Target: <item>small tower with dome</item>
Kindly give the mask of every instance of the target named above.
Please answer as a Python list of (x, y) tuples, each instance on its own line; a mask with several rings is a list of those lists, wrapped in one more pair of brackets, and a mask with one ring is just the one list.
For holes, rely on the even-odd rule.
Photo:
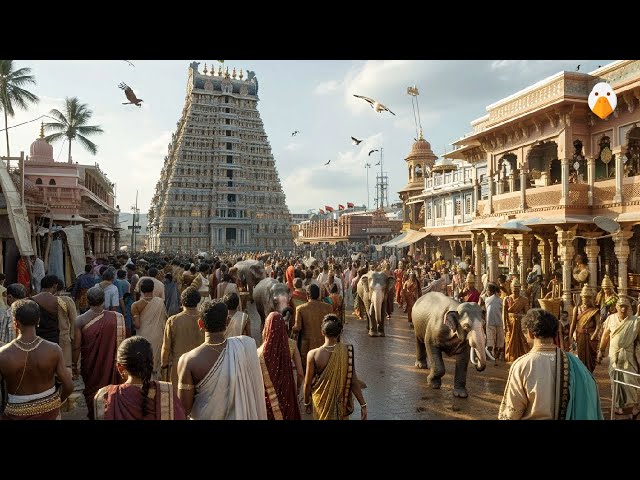
[(47, 163), (54, 162), (53, 153), (53, 146), (48, 143), (45, 139), (44, 132), (44, 126), (42, 122), (39, 137), (32, 143), (30, 147), (30, 151), (29, 160), (33, 162), (43, 163)]

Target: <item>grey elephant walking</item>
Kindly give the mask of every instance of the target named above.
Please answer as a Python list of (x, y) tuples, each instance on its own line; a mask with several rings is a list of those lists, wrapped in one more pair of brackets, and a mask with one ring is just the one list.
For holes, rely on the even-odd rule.
[(487, 354), (485, 349), (486, 341), (482, 323), (482, 310), (478, 304), (470, 302), (460, 303), (439, 292), (429, 292), (419, 298), (413, 307), (413, 319), (416, 342), (416, 368), (431, 368), (428, 380), (432, 388), (439, 389), (441, 385), (441, 379), (446, 372), (442, 354), (445, 353), (456, 358), (453, 396), (467, 399), (466, 380), (469, 359), (480, 373), (485, 369)]
[(357, 287), (359, 310), (362, 315), (366, 317), (369, 336), (385, 336), (384, 327), (384, 322), (386, 315), (386, 304), (388, 296), (394, 294), (395, 283), (395, 279), (382, 272), (370, 272), (362, 276), (358, 283)]

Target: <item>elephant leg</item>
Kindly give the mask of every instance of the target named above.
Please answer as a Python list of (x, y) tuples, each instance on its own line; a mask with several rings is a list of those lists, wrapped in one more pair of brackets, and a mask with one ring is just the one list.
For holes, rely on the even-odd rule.
[(384, 326), (386, 314), (386, 305), (384, 301), (382, 306), (383, 310), (380, 315), (381, 320), (377, 324), (378, 336), (384, 337), (385, 335), (384, 330)]
[(456, 356), (456, 361), (453, 396), (461, 398), (467, 398), (468, 394), (466, 388), (466, 379), (468, 366), (470, 358), (470, 346), (467, 344), (462, 352)]
[(428, 368), (427, 356), (427, 352), (424, 341), (416, 337), (416, 358), (415, 367), (422, 369)]
[(428, 364), (430, 365), (431, 371), (428, 377), (428, 381), (430, 382), (430, 386), (435, 389), (439, 389), (441, 385), (441, 379), (445, 372), (445, 368), (441, 350), (437, 347), (433, 345), (428, 345), (427, 348)]

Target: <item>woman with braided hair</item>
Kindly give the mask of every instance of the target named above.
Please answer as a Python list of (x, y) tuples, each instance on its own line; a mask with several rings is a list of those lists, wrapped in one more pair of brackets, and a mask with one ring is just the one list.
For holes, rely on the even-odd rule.
[(151, 343), (143, 337), (135, 336), (122, 341), (117, 352), (117, 370), (125, 382), (120, 385), (109, 385), (100, 389), (95, 396), (94, 401), (95, 419), (100, 420), (184, 420), (186, 416), (182, 405), (170, 382), (155, 381), (151, 379), (153, 371), (153, 354)]

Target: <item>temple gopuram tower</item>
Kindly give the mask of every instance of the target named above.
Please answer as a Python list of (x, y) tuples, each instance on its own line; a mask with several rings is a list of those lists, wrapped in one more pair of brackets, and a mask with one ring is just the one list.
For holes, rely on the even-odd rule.
[(170, 253), (189, 253), (231, 250), (287, 250), (293, 248), (290, 214), (271, 150), (258, 109), (258, 81), (253, 71), (248, 71), (245, 79), (243, 72), (220, 67), (208, 71), (206, 63), (202, 74), (198, 70), (199, 63), (193, 62), (189, 69), (185, 104), (167, 153), (148, 216), (149, 250)]

